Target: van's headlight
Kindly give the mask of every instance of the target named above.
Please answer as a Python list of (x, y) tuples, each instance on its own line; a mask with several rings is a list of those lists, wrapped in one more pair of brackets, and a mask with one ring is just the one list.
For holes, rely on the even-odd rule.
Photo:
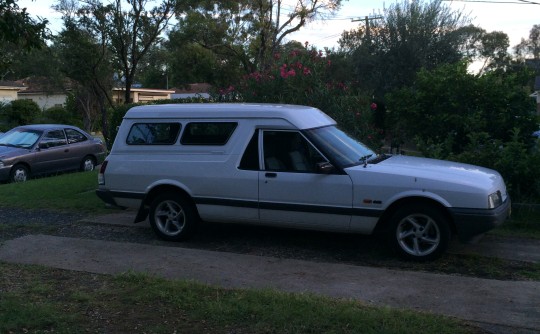
[(493, 193), (488, 196), (488, 208), (491, 209), (495, 208), (501, 205), (502, 203), (502, 196), (500, 191), (496, 191), (498, 192)]

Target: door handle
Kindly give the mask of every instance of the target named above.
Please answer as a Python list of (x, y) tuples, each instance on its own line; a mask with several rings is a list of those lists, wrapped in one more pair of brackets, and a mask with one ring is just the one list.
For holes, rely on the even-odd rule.
[(267, 172), (266, 174), (265, 172), (265, 177), (273, 178), (277, 177), (277, 173), (272, 173), (274, 172), (270, 173), (272, 172)]

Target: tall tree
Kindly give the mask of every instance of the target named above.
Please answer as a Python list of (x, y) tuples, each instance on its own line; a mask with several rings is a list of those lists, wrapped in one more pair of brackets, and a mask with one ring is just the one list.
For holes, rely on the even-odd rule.
[(522, 39), (520, 43), (513, 48), (517, 56), (521, 58), (531, 57), (535, 59), (540, 59), (540, 23), (532, 27), (530, 31), (528, 39)]
[(33, 20), (28, 13), (25, 8), (20, 8), (15, 0), (0, 0), (0, 79), (8, 68), (11, 62), (15, 57), (17, 50), (27, 51), (35, 48), (39, 48), (46, 44), (44, 42), (48, 37), (48, 31), (46, 27), (48, 21), (44, 19)]
[(89, 130), (93, 129), (96, 115), (101, 115), (101, 126), (105, 139), (108, 140), (107, 125), (107, 107), (112, 105), (111, 95), (112, 89), (112, 67), (109, 51), (102, 37), (92, 35), (88, 30), (83, 29), (70, 19), (66, 17), (64, 30), (59, 33), (54, 45), (58, 51), (62, 66), (63, 73), (77, 84), (74, 94), (76, 104), (83, 113), (84, 127)]
[(420, 0), (416, 1), (402, 1), (394, 4), (385, 9), (380, 18), (371, 20), (369, 24), (343, 34), (339, 44), (342, 49), (352, 55), (356, 70), (356, 74), (366, 87), (374, 89), (379, 94), (412, 82), (417, 71), (422, 68), (432, 69), (443, 63), (455, 63), (461, 59), (460, 47), (465, 40), (464, 35), (469, 31), (461, 29), (468, 24), (469, 19), (459, 11), (454, 11), (440, 0), (426, 2)]
[(179, 30), (192, 41), (220, 55), (225, 55), (230, 59), (235, 58), (242, 66), (246, 73), (250, 73), (256, 70), (263, 70), (271, 66), (274, 60), (273, 56), (284, 43), (291, 33), (299, 30), (309, 22), (316, 19), (322, 19), (336, 12), (341, 4), (341, 0), (296, 0), (292, 1), (278, 0), (244, 0), (215, 2), (206, 0), (192, 7), (185, 16), (179, 17)]
[[(176, 5), (176, 0), (162, 0), (157, 6), (151, 7), (148, 0), (111, 0), (108, 4), (104, 4), (99, 0), (61, 0), (59, 4), (66, 3), (74, 6), (65, 6), (64, 13), (71, 16), (73, 21), (87, 30), (90, 34), (99, 36), (110, 50), (115, 60), (118, 71), (124, 82), (124, 103), (130, 103), (131, 88), (140, 62), (144, 59), (151, 47), (161, 40), (161, 35), (171, 18)], [(127, 4), (127, 9), (122, 5)]]
[(163, 0), (159, 6), (147, 10), (148, 0), (126, 0), (130, 7), (129, 11), (124, 11), (122, 7), (123, 0), (115, 0), (114, 3), (105, 7), (103, 13), (98, 5), (97, 19), (103, 18), (111, 23), (108, 32), (113, 53), (120, 64), (125, 81), (125, 103), (131, 103), (130, 94), (132, 84), (133, 84), (139, 62), (145, 57), (151, 46), (160, 40), (160, 35), (167, 26), (175, 7), (176, 1), (172, 0)]

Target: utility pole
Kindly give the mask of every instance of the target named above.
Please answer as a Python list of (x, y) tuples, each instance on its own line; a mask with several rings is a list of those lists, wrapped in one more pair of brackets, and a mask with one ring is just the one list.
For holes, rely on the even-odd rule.
[(364, 18), (360, 18), (352, 19), (351, 22), (356, 22), (364, 20), (365, 21), (366, 35), (367, 40), (369, 41), (371, 40), (370, 33), (370, 26), (369, 22), (373, 20), (380, 19), (381, 19), (384, 17), (379, 15), (380, 16), (374, 16), (368, 17), (370, 16), (365, 16)]

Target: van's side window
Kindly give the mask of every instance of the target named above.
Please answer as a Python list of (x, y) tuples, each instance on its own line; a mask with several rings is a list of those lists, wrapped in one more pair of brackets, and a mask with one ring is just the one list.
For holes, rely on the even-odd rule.
[(237, 122), (193, 122), (187, 124), (181, 138), (181, 143), (184, 145), (216, 145), (220, 146), (226, 144), (233, 133), (237, 126)]
[(260, 170), (259, 163), (258, 142), (259, 132), (260, 131), (256, 130), (249, 143), (242, 157), (239, 168), (247, 170)]
[(173, 145), (177, 140), (181, 127), (180, 123), (137, 123), (132, 126), (129, 133), (126, 141), (128, 145)]

